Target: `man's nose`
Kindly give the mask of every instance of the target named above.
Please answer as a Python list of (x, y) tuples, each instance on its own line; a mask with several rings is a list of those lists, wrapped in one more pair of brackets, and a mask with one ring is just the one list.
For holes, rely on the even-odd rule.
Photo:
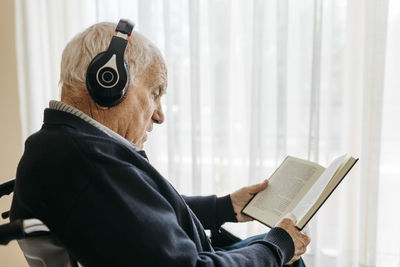
[(163, 123), (165, 118), (164, 119), (164, 115), (161, 105), (161, 103), (158, 108), (154, 111), (152, 118), (154, 122), (158, 124), (162, 124)]

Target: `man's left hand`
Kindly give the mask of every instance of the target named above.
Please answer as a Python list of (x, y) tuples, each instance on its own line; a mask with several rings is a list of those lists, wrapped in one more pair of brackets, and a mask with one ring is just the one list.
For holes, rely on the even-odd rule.
[(233, 208), (237, 218), (238, 222), (243, 222), (250, 221), (253, 219), (249, 217), (241, 213), (241, 212), (244, 207), (253, 196), (257, 193), (265, 189), (268, 185), (268, 181), (266, 178), (266, 180), (259, 184), (257, 184), (241, 188), (230, 195), (232, 203)]

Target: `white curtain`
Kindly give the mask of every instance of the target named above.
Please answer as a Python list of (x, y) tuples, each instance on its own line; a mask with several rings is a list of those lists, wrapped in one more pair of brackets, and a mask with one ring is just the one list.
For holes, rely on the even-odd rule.
[[(136, 22), (135, 30), (144, 34), (160, 48), (166, 59), (168, 67), (169, 85), (163, 104), (167, 122), (155, 129), (145, 148), (151, 161), (182, 194), (226, 194), (246, 185), (256, 183), (268, 177), (287, 154), (313, 160), (326, 166), (334, 157), (347, 152), (360, 158), (358, 165), (323, 206), (311, 223), (312, 241), (308, 253), (304, 256), (307, 266), (400, 266), (400, 229), (397, 225), (400, 217), (396, 209), (400, 196), (397, 192), (400, 185), (399, 151), (400, 147), (400, 90), (399, 64), (400, 60), (400, 2), (396, 0), (255, 0), (251, 1), (229, 0), (118, 0), (16, 0), (18, 57), (22, 127), (24, 139), (41, 126), (42, 112), (49, 100), (59, 98), (58, 77), (62, 49), (76, 33), (99, 21), (116, 21), (120, 18), (128, 18)], [(242, 237), (265, 232), (268, 228), (256, 222), (242, 224), (231, 224), (227, 227)]]

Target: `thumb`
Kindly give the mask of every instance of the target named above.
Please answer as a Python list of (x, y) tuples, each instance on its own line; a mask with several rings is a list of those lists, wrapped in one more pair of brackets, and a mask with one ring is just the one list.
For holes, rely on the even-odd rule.
[(294, 223), (295, 225), (297, 223), (297, 219), (295, 215), (293, 213), (289, 213), (287, 214), (286, 214), (285, 218), (287, 218), (291, 219)]
[(269, 182), (267, 178), (266, 180), (265, 180), (261, 183), (253, 185), (248, 187), (248, 192), (251, 194), (255, 194), (267, 188)]

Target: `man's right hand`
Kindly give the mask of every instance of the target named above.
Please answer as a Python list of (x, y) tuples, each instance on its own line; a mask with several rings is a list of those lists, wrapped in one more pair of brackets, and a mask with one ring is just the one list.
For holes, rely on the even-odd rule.
[(296, 220), (295, 216), (292, 214), (288, 214), (277, 223), (275, 227), (279, 227), (285, 230), (291, 237), (293, 241), (295, 250), (293, 258), (288, 262), (285, 264), (291, 264), (296, 261), (300, 259), (301, 255), (305, 253), (307, 247), (310, 242), (311, 241), (309, 236), (299, 231), (295, 226)]

